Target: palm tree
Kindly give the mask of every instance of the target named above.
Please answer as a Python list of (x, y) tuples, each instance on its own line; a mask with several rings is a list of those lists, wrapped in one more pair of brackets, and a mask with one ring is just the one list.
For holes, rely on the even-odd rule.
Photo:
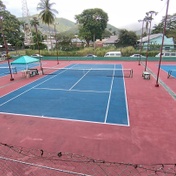
[[(39, 17), (41, 18), (42, 22), (48, 25), (48, 29), (50, 25), (54, 23), (55, 19), (55, 14), (56, 14), (59, 12), (51, 7), (56, 4), (54, 3), (50, 3), (50, 0), (40, 0), (40, 1), (37, 6), (37, 10), (40, 10)], [(51, 34), (50, 36), (50, 41), (51, 39)], [(49, 32), (50, 34), (50, 31)], [(51, 46), (52, 48), (52, 45)]]
[(30, 21), (32, 27), (33, 26), (34, 26), (36, 34), (37, 43), (39, 54), (40, 56), (40, 49), (38, 35), (38, 30), (37, 26), (39, 25), (39, 22), (37, 18), (36, 17), (32, 17), (34, 18)]

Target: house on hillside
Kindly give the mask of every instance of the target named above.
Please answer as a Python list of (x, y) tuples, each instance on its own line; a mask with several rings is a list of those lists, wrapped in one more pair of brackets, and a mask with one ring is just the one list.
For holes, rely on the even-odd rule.
[[(158, 45), (158, 49), (159, 49), (162, 43), (162, 40), (163, 34), (161, 33), (157, 34), (153, 34), (149, 36), (149, 46), (148, 43), (148, 36), (142, 38), (142, 41), (141, 39), (137, 41), (139, 42), (138, 43), (139, 47), (141, 44), (141, 40), (142, 42), (143, 49), (147, 49), (147, 46), (149, 47), (148, 49), (152, 49), (152, 46), (156, 46), (157, 47)], [(163, 50), (173, 50), (175, 49), (175, 45), (173, 37), (167, 38), (165, 35), (164, 38)]]
[(109, 46), (116, 46), (116, 45), (119, 41), (118, 36), (110, 36), (110, 38), (108, 38), (103, 41), (103, 45), (104, 47)]
[(86, 42), (84, 41), (86, 40), (82, 40), (78, 38), (74, 38), (70, 40), (72, 41), (71, 42), (74, 46), (79, 47), (80, 47), (84, 46)]

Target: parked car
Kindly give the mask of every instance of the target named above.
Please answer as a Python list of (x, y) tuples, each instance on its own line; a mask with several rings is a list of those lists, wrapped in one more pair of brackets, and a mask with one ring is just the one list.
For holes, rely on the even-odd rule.
[[(171, 52), (167, 51), (169, 52), (164, 52), (162, 53), (162, 57), (176, 57), (176, 52)], [(160, 57), (160, 53), (159, 53), (154, 57)]]
[(138, 54), (134, 54), (129, 57), (141, 58), (145, 58), (145, 56)]
[(31, 55), (31, 57), (43, 57), (43, 56), (38, 54), (35, 54)]
[(93, 58), (98, 56), (91, 54), (89, 54), (84, 57), (88, 57)]
[(109, 51), (111, 52), (107, 52), (104, 56), (105, 57), (121, 57), (121, 52), (119, 51)]
[(2, 51), (1, 53), (1, 57), (6, 57), (6, 51)]

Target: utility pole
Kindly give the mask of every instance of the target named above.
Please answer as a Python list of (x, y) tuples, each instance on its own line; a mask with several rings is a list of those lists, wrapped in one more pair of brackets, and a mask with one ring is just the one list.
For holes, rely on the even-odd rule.
[(157, 15), (157, 12), (153, 11), (150, 11), (146, 13), (147, 16), (145, 18), (148, 26), (149, 23), (148, 36), (147, 49), (146, 54), (145, 67), (144, 71), (146, 71), (147, 67), (148, 57), (148, 52), (150, 43), (150, 39), (151, 27), (151, 23), (153, 19), (153, 15)]
[(140, 56), (138, 61), (138, 65), (142, 65), (141, 64), (140, 61), (141, 63), (141, 58), (142, 50), (143, 46), (141, 45), (143, 45), (142, 42), (143, 35), (144, 23), (146, 20), (146, 18), (142, 19), (144, 20), (138, 20), (138, 22), (142, 22), (142, 30), (141, 35), (140, 48)]
[(166, 15), (165, 14), (164, 26), (163, 31), (162, 42), (160, 50), (160, 56), (158, 69), (156, 83), (155, 87), (159, 87), (159, 82), (158, 84), (159, 78), (160, 70), (162, 58), (162, 54), (164, 42), (164, 38), (166, 31), (166, 26), (168, 13), (169, 5), (169, 0), (167, 0)]

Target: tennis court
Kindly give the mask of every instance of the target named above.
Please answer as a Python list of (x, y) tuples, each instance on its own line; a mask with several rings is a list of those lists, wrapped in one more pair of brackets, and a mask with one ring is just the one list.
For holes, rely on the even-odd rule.
[[(47, 60), (43, 62), (45, 76), (40, 72), (38, 76), (27, 78), (21, 77), (21, 73), (14, 74), (14, 81), (9, 81), (9, 75), (2, 77), (0, 90), (1, 94), (0, 103), (0, 118), (1, 128), (0, 132), (1, 142), (11, 149), (15, 153), (11, 154), (8, 149), (5, 155), (16, 160), (24, 156), (23, 161), (27, 161), (31, 162), (31, 151), (36, 156), (33, 163), (39, 163), (47, 166), (51, 156), (55, 156), (51, 162), (56, 164), (54, 168), (67, 169), (69, 172), (78, 162), (82, 164), (77, 167), (83, 169), (83, 162), (89, 167), (89, 163), (79, 158), (73, 159), (74, 165), (66, 165), (73, 156), (85, 156), (95, 159), (91, 161), (101, 160), (110, 170), (109, 161), (118, 162), (120, 165), (114, 165), (117, 170), (126, 175), (126, 172), (123, 172), (127, 165), (131, 168), (132, 164), (136, 168), (136, 163), (140, 164), (147, 164), (152, 170), (155, 165), (158, 172), (158, 163), (173, 163), (174, 166), (176, 154), (175, 152), (176, 140), (175, 141), (176, 125), (175, 117), (176, 111), (176, 103), (175, 99), (168, 90), (176, 91), (175, 78), (167, 78), (167, 72), (161, 69), (159, 82), (160, 86), (156, 88), (156, 77), (158, 69), (158, 62), (152, 61), (148, 63), (148, 68), (151, 73), (151, 79), (143, 79), (142, 74), (144, 70), (144, 62), (139, 66), (137, 61), (102, 61), (98, 60), (92, 61), (60, 61), (58, 65), (53, 61)], [(66, 153), (70, 153), (68, 162), (64, 165), (57, 162), (66, 159), (58, 156), (61, 151), (64, 157)], [(130, 76), (130, 71), (126, 68), (132, 68), (134, 72), (133, 78), (126, 78)], [(29, 165), (28, 170), (35, 171), (35, 175), (40, 168), (36, 169)], [(175, 65), (175, 62), (162, 62), (162, 65)], [(27, 170), (21, 163), (18, 170)], [(83, 174), (96, 175), (83, 170)], [(25, 148), (29, 149), (25, 154), (21, 149)], [(8, 167), (17, 163), (11, 164), (5, 161)], [(117, 121), (118, 117), (124, 123)], [(112, 115), (116, 121), (113, 123)], [(134, 176), (134, 171), (129, 173)], [(107, 121), (104, 120), (107, 113)], [(58, 70), (59, 66), (64, 69)], [(1, 162), (4, 167), (4, 160)], [(125, 166), (120, 164), (125, 162)], [(93, 165), (93, 170), (97, 171)], [(119, 109), (123, 106), (124, 110)], [(44, 169), (43, 173), (48, 172)], [(14, 147), (19, 145), (19, 148)]]
[(161, 69), (168, 73), (168, 77), (172, 76), (172, 77), (176, 78), (176, 65), (170, 65), (166, 64), (168, 65), (161, 65)]
[[(2, 77), (8, 75), (10, 72), (9, 67), (7, 63), (2, 63), (4, 64), (0, 64), (0, 77)], [(17, 71), (16, 67), (11, 67), (12, 74), (13, 73), (17, 73)]]
[(129, 118), (128, 107), (124, 77), (132, 77), (132, 70), (128, 69), (124, 70), (121, 64), (72, 64), (63, 69), (54, 69), (44, 68), (44, 73), (47, 75), (1, 98), (0, 103), (0, 112), (27, 115), (31, 115), (36, 117), (49, 118), (72, 120), (100, 123), (129, 126)]
[[(0, 77), (6, 76), (6, 75), (10, 74), (9, 65), (7, 63), (4, 63), (0, 64)], [(10, 64), (10, 66), (12, 74), (16, 74), (16, 73), (26, 69), (26, 65), (24, 64), (18, 64), (11, 66)], [(31, 68), (39, 66), (39, 64), (33, 63), (29, 64), (28, 63), (28, 68)]]

